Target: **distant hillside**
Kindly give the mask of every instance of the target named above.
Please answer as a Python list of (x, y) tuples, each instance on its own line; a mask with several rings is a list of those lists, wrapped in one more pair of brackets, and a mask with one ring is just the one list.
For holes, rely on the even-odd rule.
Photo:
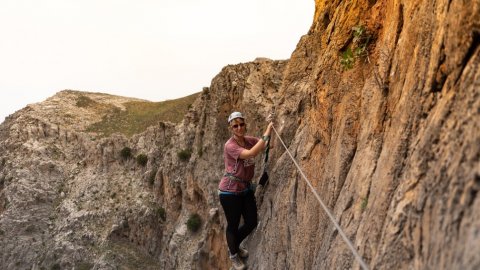
[(192, 105), (199, 93), (177, 99), (158, 102), (153, 102), (135, 98), (100, 93), (70, 90), (63, 90), (53, 96), (42, 102), (28, 105), (21, 113), (13, 115), (11, 119), (20, 116), (24, 117), (28, 114), (31, 118), (49, 122), (53, 124), (80, 132), (87, 132), (95, 136), (105, 137), (115, 133), (121, 133), (128, 137), (145, 131), (148, 127), (156, 124), (161, 121), (164, 122), (179, 123)]
[(108, 136), (114, 133), (121, 133), (127, 136), (140, 133), (146, 130), (146, 128), (155, 124), (161, 121), (166, 121), (174, 123), (178, 123), (181, 122), (184, 116), (200, 93), (196, 93), (182, 98), (160, 102), (134, 101), (124, 103), (125, 111), (113, 106), (109, 108), (101, 121), (90, 125), (87, 129), (88, 132), (95, 132), (103, 136)]

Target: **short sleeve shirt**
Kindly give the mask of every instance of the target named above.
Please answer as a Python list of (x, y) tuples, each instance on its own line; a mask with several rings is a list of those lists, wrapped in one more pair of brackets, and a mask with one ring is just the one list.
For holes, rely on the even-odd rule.
[[(247, 136), (245, 136), (245, 147), (240, 146), (233, 137), (228, 140), (225, 144), (224, 149), (224, 153), (225, 173), (229, 173), (236, 177), (246, 181), (250, 182), (254, 175), (255, 166), (253, 158), (247, 159), (240, 159), (239, 157), (241, 152), (246, 149), (251, 149), (259, 140), (258, 138)], [(235, 192), (241, 192), (247, 188), (247, 183), (240, 181), (231, 180), (227, 177), (223, 176), (221, 180), (218, 188), (222, 191)]]

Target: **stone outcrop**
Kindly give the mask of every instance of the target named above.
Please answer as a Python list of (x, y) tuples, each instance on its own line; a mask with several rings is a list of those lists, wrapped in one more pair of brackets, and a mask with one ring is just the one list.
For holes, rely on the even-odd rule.
[[(102, 114), (112, 108), (124, 109), (123, 104), (133, 99), (94, 93), (63, 91), (42, 103), (30, 105), (7, 118), (0, 128), (0, 269), (227, 269), (229, 265), (224, 237), (225, 220), (215, 191), (223, 170), (222, 146), (229, 136), (225, 120), (232, 110), (246, 113), (249, 133), (259, 135), (265, 126), (264, 117), (273, 109), (276, 113), (276, 128), (321, 197), (367, 264), (373, 269), (476, 269), (480, 267), (480, 225), (478, 192), (480, 185), (480, 2), (430, 1), (317, 1), (313, 23), (307, 34), (301, 38), (290, 59), (281, 62), (259, 57), (253, 62), (226, 66), (202, 92), (179, 125), (161, 122), (129, 138), (120, 134), (100, 138), (86, 130), (89, 125), (101, 120)], [(248, 269), (358, 269), (359, 265), (298, 172), (278, 139), (274, 139), (269, 163), (270, 183), (257, 193), (260, 222), (255, 232), (245, 241), (250, 253)], [(203, 222), (197, 232), (190, 231), (185, 224), (193, 213), (199, 214)], [(79, 106), (80, 95), (96, 101), (95, 106)], [(119, 153), (126, 147), (131, 148), (133, 158), (123, 157)], [(134, 159), (139, 154), (147, 155), (145, 167)]]
[[(314, 22), (308, 34), (302, 37), (289, 62), (277, 104), (281, 134), (301, 164), (313, 184), (368, 265), (374, 269), (477, 269), (480, 265), (477, 254), (480, 249), (478, 212), (480, 204), (477, 194), (480, 187), (480, 90), (479, 86), (480, 40), (480, 2), (430, 1), (317, 1)], [(250, 242), (255, 255), (250, 260), (255, 269), (342, 269), (359, 268), (349, 250), (284, 152), (278, 149), (273, 157), (272, 182), (266, 191), (260, 211), (262, 223)], [(358, 46), (351, 29), (363, 24), (371, 36), (367, 55), (357, 61), (353, 68), (345, 70), (338, 53)]]

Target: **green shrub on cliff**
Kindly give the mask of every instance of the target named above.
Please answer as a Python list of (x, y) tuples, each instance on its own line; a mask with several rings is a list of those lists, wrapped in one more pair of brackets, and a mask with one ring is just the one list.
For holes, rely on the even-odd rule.
[(123, 160), (126, 160), (132, 157), (132, 149), (128, 147), (124, 147), (120, 152), (120, 154)]
[(344, 69), (350, 69), (352, 68), (355, 61), (354, 58), (353, 54), (350, 48), (347, 49), (347, 50), (343, 52), (341, 58), (340, 62)]
[(368, 31), (366, 27), (360, 24), (356, 26), (352, 27), (352, 31), (351, 35), (352, 41), (350, 45), (344, 50), (346, 51), (341, 52), (340, 59), (340, 63), (345, 71), (352, 68), (357, 59), (368, 59), (368, 47), (371, 43), (372, 35)]
[(191, 150), (187, 149), (185, 149), (181, 150), (181, 151), (177, 153), (177, 157), (178, 156), (180, 160), (184, 161), (188, 161), (190, 158), (192, 153)]
[(141, 154), (137, 155), (136, 159), (138, 164), (142, 166), (145, 166), (146, 165), (148, 161), (148, 157), (144, 154)]
[(201, 217), (196, 213), (193, 214), (192, 213), (186, 223), (188, 229), (192, 232), (197, 232), (201, 226)]
[(368, 204), (368, 197), (366, 197), (362, 199), (361, 204), (361, 209), (363, 212), (366, 208)]

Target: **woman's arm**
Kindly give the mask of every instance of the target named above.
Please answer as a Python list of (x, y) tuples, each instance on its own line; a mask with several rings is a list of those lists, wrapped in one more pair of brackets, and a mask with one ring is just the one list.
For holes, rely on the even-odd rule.
[(270, 122), (267, 127), (261, 139), (250, 149), (246, 149), (241, 152), (239, 158), (242, 159), (247, 159), (256, 157), (260, 152), (266, 148), (267, 142), (270, 138), (271, 133), (273, 125), (273, 124), (274, 123)]

